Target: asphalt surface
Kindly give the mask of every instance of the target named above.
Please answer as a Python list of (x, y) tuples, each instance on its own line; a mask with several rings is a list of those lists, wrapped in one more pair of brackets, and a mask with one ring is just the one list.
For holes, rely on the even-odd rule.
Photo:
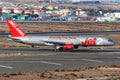
[[(120, 30), (113, 30), (101, 31), (97, 30), (95, 31), (70, 31), (56, 32), (30, 32), (26, 34), (30, 35), (34, 35), (45, 36), (52, 36), (55, 35), (53, 36), (58, 35), (71, 36), (85, 35), (99, 34), (120, 34)], [(10, 33), (0, 33), (0, 37), (6, 36), (10, 35)]]
[(86, 49), (81, 49), (70, 51), (58, 52), (54, 52), (54, 49), (48, 49), (30, 48), (0, 48), (0, 53), (10, 53), (8, 54), (14, 53), (19, 54), (17, 53), (26, 54), (24, 53), (29, 54), (34, 53), (35, 55), (38, 54), (47, 54), (49, 55), (31, 56), (24, 56), (12, 57), (0, 58), (0, 73), (11, 72), (28, 71), (32, 71), (37, 70), (35, 71), (44, 70), (60, 69), (67, 68), (75, 68), (87, 66), (92, 66), (109, 65), (120, 64), (120, 49), (112, 50), (113, 49), (104, 50)]

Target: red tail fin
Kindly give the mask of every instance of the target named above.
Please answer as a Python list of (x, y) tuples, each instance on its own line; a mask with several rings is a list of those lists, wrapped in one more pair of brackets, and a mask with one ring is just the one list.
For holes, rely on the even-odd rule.
[(12, 37), (18, 37), (27, 36), (27, 34), (25, 34), (21, 28), (10, 18), (7, 18), (6, 20), (8, 25), (11, 32)]

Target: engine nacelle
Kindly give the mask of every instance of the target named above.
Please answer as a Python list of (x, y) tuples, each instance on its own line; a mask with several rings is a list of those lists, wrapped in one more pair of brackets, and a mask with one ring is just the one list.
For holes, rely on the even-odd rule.
[(65, 44), (62, 46), (63, 50), (73, 50), (74, 47), (73, 44), (69, 43), (70, 44)]

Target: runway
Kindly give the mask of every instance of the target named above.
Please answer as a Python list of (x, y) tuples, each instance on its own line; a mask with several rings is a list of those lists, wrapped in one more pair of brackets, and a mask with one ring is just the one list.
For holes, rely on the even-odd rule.
[[(0, 48), (0, 53), (10, 53), (8, 54), (14, 53), (19, 54), (17, 53), (25, 54), (29, 54), (33, 53), (37, 56), (21, 56), (13, 57), (0, 58), (0, 73), (11, 72), (15, 72), (24, 71), (22, 72), (28, 71), (32, 71), (37, 70), (35, 71), (44, 70), (51, 70), (56, 69), (71, 68), (75, 68), (89, 66), (94, 66), (107, 65), (120, 64), (120, 51), (119, 49), (113, 50), (112, 49), (104, 50), (86, 49), (82, 49), (70, 51), (60, 52), (54, 52), (54, 50), (52, 49), (48, 49), (30, 48)], [(38, 54), (49, 54), (47, 55), (42, 55), (38, 56), (37, 55)]]
[[(31, 35), (45, 36), (56, 36), (60, 35), (61, 37), (61, 35), (68, 36), (74, 36), (83, 35), (87, 35), (100, 34), (120, 34), (120, 30), (111, 30), (103, 31), (98, 30), (94, 31), (68, 31), (64, 32), (66, 31), (58, 32), (29, 32), (26, 34)], [(6, 37), (11, 34), (9, 33), (0, 33), (0, 37)]]

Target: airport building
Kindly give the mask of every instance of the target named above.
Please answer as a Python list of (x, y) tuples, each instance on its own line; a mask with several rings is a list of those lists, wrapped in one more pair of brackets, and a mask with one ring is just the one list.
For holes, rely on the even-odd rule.
[(32, 14), (33, 11), (30, 9), (26, 9), (25, 11), (24, 9), (24, 14)]
[(14, 8), (14, 13), (18, 14), (22, 14), (23, 13), (23, 9), (21, 8)]
[(12, 13), (12, 8), (8, 8), (4, 7), (2, 9), (2, 13)]
[(80, 0), (72, 0), (72, 3), (76, 3), (81, 1)]

